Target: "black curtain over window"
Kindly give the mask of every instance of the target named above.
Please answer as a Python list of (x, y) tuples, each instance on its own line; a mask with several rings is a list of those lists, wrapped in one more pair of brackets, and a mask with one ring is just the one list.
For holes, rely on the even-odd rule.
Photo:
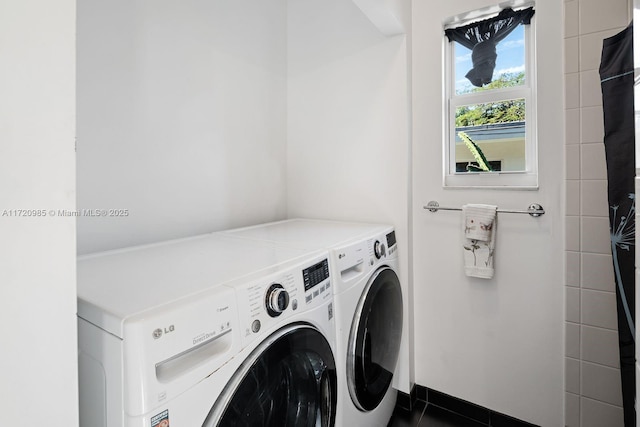
[(503, 10), (495, 17), (444, 31), (450, 42), (455, 41), (471, 50), (473, 67), (466, 75), (467, 79), (475, 86), (480, 87), (491, 82), (497, 58), (496, 45), (505, 38), (520, 24), (528, 25), (535, 11), (532, 7), (516, 11), (509, 8)]

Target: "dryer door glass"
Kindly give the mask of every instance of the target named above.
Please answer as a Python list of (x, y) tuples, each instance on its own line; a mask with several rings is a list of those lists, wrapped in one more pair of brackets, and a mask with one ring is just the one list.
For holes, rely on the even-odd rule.
[(392, 379), (399, 353), (402, 328), (403, 308), (400, 282), (395, 272), (390, 267), (383, 267), (372, 276), (357, 306), (349, 338), (347, 361), (347, 380), (351, 397), (355, 405), (362, 411), (374, 410), (385, 396)]
[(209, 414), (203, 426), (274, 427), (333, 427), (335, 422), (336, 392), (336, 375), (334, 358), (329, 344), (321, 333), (308, 325), (292, 325), (278, 331), (264, 341), (247, 359), (230, 381)]

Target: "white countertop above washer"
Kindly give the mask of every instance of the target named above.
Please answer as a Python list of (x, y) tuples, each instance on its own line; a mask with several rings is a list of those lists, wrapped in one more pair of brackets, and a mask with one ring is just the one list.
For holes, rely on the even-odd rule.
[(220, 233), (211, 234), (83, 256), (78, 259), (77, 273), (78, 281), (78, 316), (122, 338), (122, 325), (126, 319), (149, 310), (174, 308), (180, 301), (221, 285), (232, 280), (293, 261), (309, 254), (309, 250), (282, 247), (274, 243), (236, 238)]
[(267, 242), (275, 242), (292, 248), (313, 250), (330, 249), (351, 241), (384, 232), (390, 229), (389, 225), (336, 221), (299, 218), (225, 231), (227, 235)]

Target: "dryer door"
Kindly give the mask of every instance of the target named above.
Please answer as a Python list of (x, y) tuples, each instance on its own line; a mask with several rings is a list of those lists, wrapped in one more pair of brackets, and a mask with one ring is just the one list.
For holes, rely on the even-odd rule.
[(222, 426), (253, 427), (257, 426), (272, 427), (333, 427), (335, 423), (335, 413), (337, 392), (335, 362), (330, 346), (324, 337), (318, 330), (307, 324), (294, 324), (281, 329), (258, 346), (238, 369), (209, 413), (203, 427)]
[(356, 407), (363, 411), (369, 411), (375, 409), (385, 396), (391, 382), (399, 354), (403, 316), (402, 293), (399, 279), (393, 269), (383, 266), (373, 274), (364, 291), (357, 306), (349, 337), (347, 360), (347, 381), (351, 397)]

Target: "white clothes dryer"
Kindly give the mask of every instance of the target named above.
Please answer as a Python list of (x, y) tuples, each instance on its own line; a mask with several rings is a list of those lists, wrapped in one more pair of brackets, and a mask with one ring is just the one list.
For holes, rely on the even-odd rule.
[(289, 249), (267, 243), (253, 242), (214, 233), (208, 235), (81, 257), (78, 263), (78, 311), (80, 390), (80, 426), (88, 427), (245, 426), (334, 426), (337, 402), (337, 383), (335, 359), (335, 330), (332, 293), (328, 287), (330, 274), (326, 252)]
[(339, 426), (386, 426), (394, 410), (397, 393), (391, 386), (399, 355), (403, 324), (403, 299), (401, 285), (398, 275), (397, 247), (393, 228), (354, 243), (350, 243), (329, 252), (333, 267), (331, 273), (335, 278), (334, 293), (337, 333), (337, 362), (339, 367), (346, 367), (345, 374), (338, 377), (338, 393), (350, 395), (350, 399), (340, 399), (338, 406)]
[(366, 426), (386, 426), (394, 409), (397, 392), (391, 385), (399, 354), (403, 325), (403, 310), (402, 289), (397, 272), (399, 267), (395, 232), (392, 226), (307, 219), (294, 219), (227, 231), (231, 235), (262, 241), (274, 242), (290, 248), (313, 250), (329, 249), (332, 281), (336, 311), (337, 341), (338, 391), (339, 395), (337, 421), (337, 427)]

